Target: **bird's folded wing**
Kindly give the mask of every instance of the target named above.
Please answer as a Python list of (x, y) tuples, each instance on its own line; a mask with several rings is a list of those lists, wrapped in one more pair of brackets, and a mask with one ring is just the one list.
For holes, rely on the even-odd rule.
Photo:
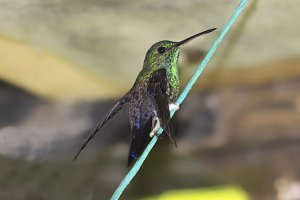
[(148, 94), (151, 98), (156, 108), (157, 114), (160, 121), (162, 127), (169, 137), (172, 142), (173, 142), (175, 146), (177, 146), (171, 130), (170, 123), (170, 121), (169, 100), (167, 92), (168, 82), (166, 73), (166, 69), (162, 68), (161, 68), (152, 73), (151, 77), (149, 80), (147, 91)]

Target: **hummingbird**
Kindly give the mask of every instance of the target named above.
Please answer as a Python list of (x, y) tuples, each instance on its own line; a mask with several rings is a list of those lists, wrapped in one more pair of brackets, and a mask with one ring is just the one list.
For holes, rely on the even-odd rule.
[(170, 121), (170, 112), (178, 110), (179, 106), (176, 102), (179, 90), (178, 60), (180, 55), (181, 47), (195, 38), (213, 31), (217, 28), (212, 28), (189, 37), (179, 42), (164, 40), (156, 43), (150, 47), (145, 56), (143, 67), (138, 75), (134, 84), (130, 90), (118, 101), (114, 105), (105, 115), (103, 118), (90, 133), (75, 156), (73, 160), (76, 160), (79, 155), (89, 142), (101, 129), (105, 125), (123, 108), (125, 104), (129, 104), (129, 118), (131, 130), (131, 143), (128, 158), (128, 167), (132, 162), (132, 161), (140, 156), (153, 136), (158, 136), (157, 132), (160, 127), (164, 128), (164, 132), (175, 146), (177, 146), (174, 136), (171, 130)]

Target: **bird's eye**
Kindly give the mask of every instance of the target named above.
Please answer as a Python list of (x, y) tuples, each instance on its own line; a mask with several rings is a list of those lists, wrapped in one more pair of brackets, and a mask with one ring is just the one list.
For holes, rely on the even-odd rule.
[(161, 54), (163, 54), (166, 50), (166, 48), (164, 47), (159, 47), (158, 49), (158, 53)]

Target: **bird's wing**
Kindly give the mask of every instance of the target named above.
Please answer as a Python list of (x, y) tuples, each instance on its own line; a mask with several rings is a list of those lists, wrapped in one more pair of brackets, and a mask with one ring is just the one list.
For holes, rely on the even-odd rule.
[(167, 92), (168, 82), (166, 73), (166, 69), (162, 68), (154, 72), (153, 72), (148, 84), (147, 92), (151, 99), (152, 99), (153, 103), (155, 106), (159, 120), (160, 120), (161, 126), (167, 134), (174, 145), (177, 146), (176, 142), (171, 130), (170, 121), (169, 100)]
[(110, 110), (104, 117), (90, 133), (86, 139), (84, 141), (81, 147), (77, 153), (74, 157), (73, 160), (75, 161), (81, 152), (87, 145), (92, 138), (98, 133), (105, 124), (107, 124), (110, 119), (111, 119), (123, 108), (124, 104), (128, 102), (130, 94), (128, 93), (118, 101)]

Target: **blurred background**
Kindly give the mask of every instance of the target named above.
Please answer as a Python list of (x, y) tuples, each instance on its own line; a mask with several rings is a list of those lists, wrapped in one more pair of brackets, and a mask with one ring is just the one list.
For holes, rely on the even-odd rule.
[[(180, 76), (182, 88), (219, 34), (239, 2), (231, 0), (172, 0), (147, 0), (143, 1), (123, 0), (0, 0), (0, 200), (61, 200), (70, 199), (77, 200), (108, 199), (128, 171), (126, 164), (130, 141), (130, 132), (127, 109), (123, 110), (120, 115), (112, 120), (82, 153), (76, 162), (72, 162), (72, 158), (89, 132), (118, 98), (122, 96), (132, 85), (141, 68), (146, 51), (154, 43), (164, 39), (177, 41), (207, 29), (217, 27), (217, 31), (197, 39), (185, 46), (180, 57)], [(167, 138), (160, 139), (138, 174), (123, 195), (122, 199), (218, 199), (300, 200), (300, 39), (299, 12), (300, 4), (299, 0), (254, 0), (249, 2), (247, 7), (224, 40), (174, 119), (178, 147), (174, 148)]]

